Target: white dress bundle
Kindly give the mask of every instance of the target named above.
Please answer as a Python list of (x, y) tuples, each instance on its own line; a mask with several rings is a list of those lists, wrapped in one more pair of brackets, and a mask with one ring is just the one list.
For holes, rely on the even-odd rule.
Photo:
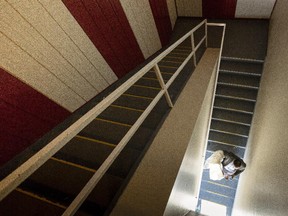
[(217, 150), (219, 151), (216, 151), (206, 160), (204, 165), (204, 169), (209, 169), (210, 179), (213, 180), (220, 180), (224, 178), (224, 176), (222, 170), (223, 169), (221, 161), (222, 162), (224, 158), (224, 152), (221, 150)]

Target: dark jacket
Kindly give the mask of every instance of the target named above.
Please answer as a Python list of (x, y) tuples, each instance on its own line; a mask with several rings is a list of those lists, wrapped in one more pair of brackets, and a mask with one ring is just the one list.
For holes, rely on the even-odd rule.
[(246, 166), (245, 162), (240, 158), (234, 154), (230, 152), (224, 151), (223, 150), (224, 154), (224, 158), (222, 162), (223, 168), (225, 172), (225, 166), (226, 166), (236, 159), (239, 159), (241, 161), (241, 165), (239, 169), (238, 168), (236, 172), (235, 172), (233, 176), (236, 176), (243, 172), (245, 170)]

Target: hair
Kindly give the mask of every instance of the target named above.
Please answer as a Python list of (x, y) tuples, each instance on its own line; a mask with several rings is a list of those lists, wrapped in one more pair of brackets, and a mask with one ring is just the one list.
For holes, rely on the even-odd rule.
[(234, 166), (238, 168), (238, 167), (242, 166), (240, 165), (242, 164), (240, 159), (235, 159), (234, 162)]

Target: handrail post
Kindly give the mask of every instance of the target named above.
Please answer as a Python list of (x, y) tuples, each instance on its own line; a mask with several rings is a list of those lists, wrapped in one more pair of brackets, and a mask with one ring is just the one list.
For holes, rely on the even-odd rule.
[(191, 40), (192, 48), (192, 52), (195, 50), (193, 57), (194, 66), (196, 67), (197, 66), (196, 57), (195, 43), (194, 38), (194, 30), (191, 35)]
[(208, 40), (207, 27), (207, 19), (205, 19), (205, 34), (206, 38), (205, 43), (207, 49), (208, 46)]
[(173, 103), (172, 102), (166, 86), (164, 82), (163, 78), (161, 74), (160, 68), (159, 67), (157, 62), (154, 67), (153, 67), (156, 74), (158, 80), (163, 91), (164, 89), (165, 93), (164, 92), (168, 105), (170, 105), (168, 106), (172, 108), (173, 107)]

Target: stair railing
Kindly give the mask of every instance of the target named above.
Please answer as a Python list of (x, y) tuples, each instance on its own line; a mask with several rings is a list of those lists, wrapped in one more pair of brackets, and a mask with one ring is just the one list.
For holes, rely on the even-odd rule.
[[(207, 20), (204, 20), (160, 54), (125, 82), (108, 96), (69, 127), (20, 166), (0, 182), (0, 201), (4, 198), (24, 181), (49, 159), (70, 141), (74, 137), (100, 114), (127, 90), (149, 71), (153, 68), (161, 86), (161, 90), (142, 114), (114, 149), (108, 157), (88, 182), (62, 215), (74, 215), (78, 209), (88, 196), (105, 173), (140, 126), (163, 95), (165, 95), (167, 102), (170, 107), (174, 107), (169, 95), (168, 90), (169, 87), (177, 77), (184, 67), (193, 56), (194, 65), (196, 66), (196, 52), (205, 40), (206, 48), (207, 46)], [(164, 82), (158, 64), (163, 58), (189, 37), (191, 37), (192, 49), (190, 53), (166, 84)], [(205, 35), (195, 47), (194, 32), (198, 29), (205, 24)]]

